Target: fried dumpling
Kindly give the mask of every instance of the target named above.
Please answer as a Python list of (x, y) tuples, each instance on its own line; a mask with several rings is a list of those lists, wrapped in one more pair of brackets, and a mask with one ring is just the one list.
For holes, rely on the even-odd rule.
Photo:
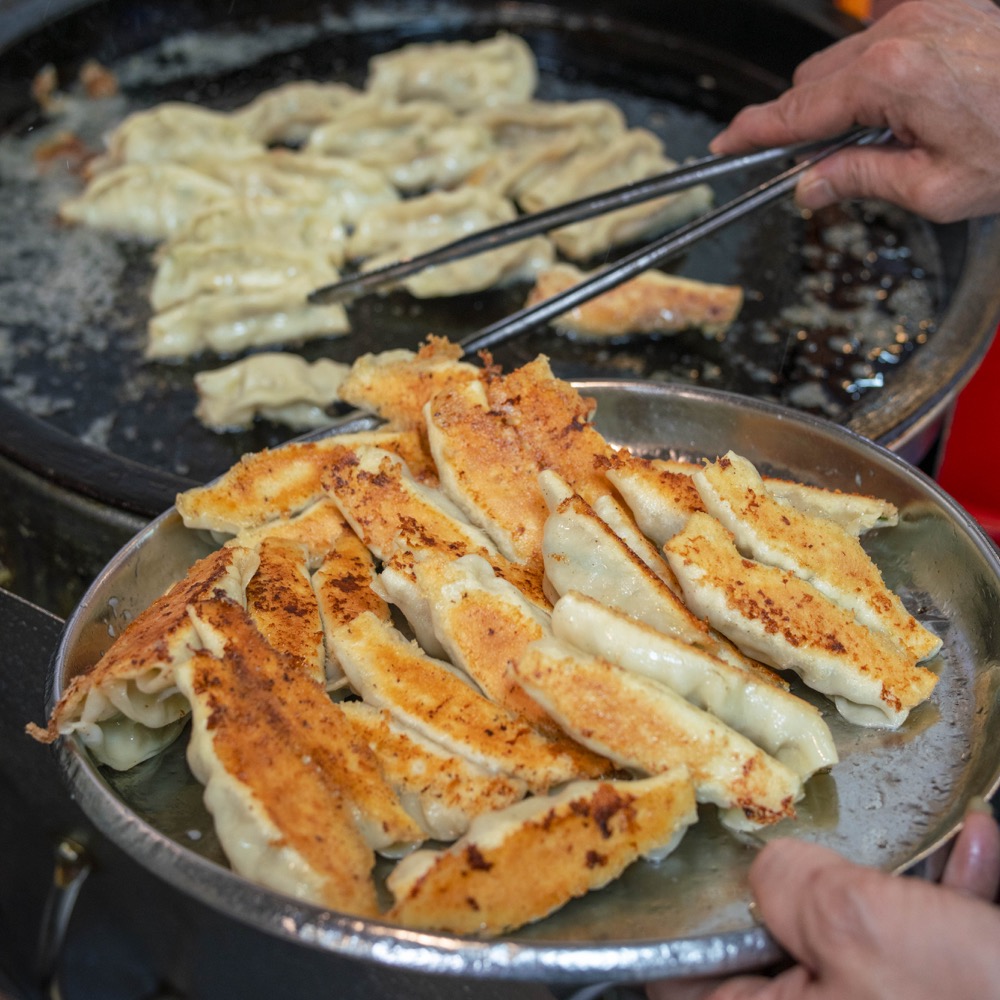
[(782, 688), (763, 681), (698, 648), (665, 635), (616, 610), (572, 591), (557, 600), (552, 613), (552, 630), (555, 636), (585, 652), (664, 684), (696, 706), (712, 714), (769, 753), (805, 780), (816, 772), (837, 763), (838, 755), (830, 730), (819, 711), (809, 703)]
[(176, 667), (187, 661), (200, 644), (187, 610), (192, 603), (217, 593), (243, 604), (247, 585), (260, 561), (253, 549), (233, 547), (214, 552), (195, 563), (185, 577), (134, 619), (90, 670), (73, 678), (52, 713), (45, 730), (30, 724), (27, 732), (44, 743), (76, 733), (96, 759), (118, 770), (126, 770), (161, 751), (177, 737), (189, 713), (188, 703), (175, 684)]
[(244, 528), (224, 542), (228, 546), (258, 548), (264, 540), (274, 539), (300, 546), (304, 549), (307, 567), (310, 572), (314, 571), (342, 535), (349, 532), (349, 528), (336, 507), (328, 497), (321, 496), (302, 510), (288, 516), (276, 516), (257, 526)]
[(481, 377), (481, 369), (461, 360), (462, 348), (442, 338), (431, 336), (416, 352), (405, 349), (396, 349), (374, 354), (365, 354), (356, 359), (347, 378), (340, 388), (341, 397), (345, 402), (364, 410), (376, 413), (394, 427), (404, 429), (423, 428), (423, 407), (433, 395), (451, 386), (457, 386)]
[(524, 454), (544, 469), (552, 469), (589, 503), (610, 491), (604, 470), (614, 450), (590, 422), (596, 407), (593, 399), (585, 398), (568, 382), (555, 378), (546, 356), (540, 355), (534, 360), (502, 376), (488, 378), (486, 385), (489, 407), (506, 415), (508, 422), (516, 428)]
[[(660, 547), (683, 527), (689, 516), (696, 511), (704, 511), (704, 505), (691, 477), (702, 467), (697, 463), (658, 459), (648, 459), (618, 451), (607, 467), (607, 477), (625, 500), (637, 522), (647, 536)], [(771, 494), (805, 514), (827, 518), (856, 537), (874, 528), (891, 526), (898, 523), (898, 511), (891, 502), (875, 497), (826, 489), (779, 478), (763, 477)]]
[(610, 459), (606, 472), (607, 478), (623, 498), (641, 530), (653, 542), (660, 547), (683, 528), (691, 514), (705, 509), (689, 473), (668, 468), (652, 460), (619, 452)]
[(740, 551), (756, 560), (794, 573), (853, 615), (863, 625), (876, 630), (902, 646), (919, 661), (935, 655), (943, 642), (908, 612), (899, 597), (887, 587), (877, 566), (854, 536), (825, 518), (804, 514), (774, 497), (751, 462), (732, 452), (695, 473), (693, 480), (707, 511), (716, 517), (733, 535)]
[(532, 50), (520, 37), (501, 31), (493, 38), (475, 42), (464, 41), (416, 43), (373, 57), (370, 61), (366, 91), (381, 98), (401, 102), (420, 100), (438, 101), (458, 112), (466, 112), (480, 107), (525, 101), (532, 96), (537, 82), (537, 68)]
[[(419, 556), (425, 552), (455, 556), (473, 553), (484, 556), (502, 577), (517, 586), (529, 600), (543, 607), (549, 605), (542, 590), (541, 573), (530, 567), (524, 567), (505, 559), (486, 534), (465, 519), (461, 511), (441, 491), (419, 483), (399, 457), (377, 448), (362, 446), (342, 456), (324, 476), (326, 488), (353, 529), (375, 555), (391, 569), (395, 555)], [(405, 588), (411, 572), (405, 563), (398, 563), (402, 574), (400, 582)]]
[(709, 713), (699, 709), (663, 684), (588, 654), (553, 636), (534, 641), (512, 668), (519, 682), (569, 734), (598, 754), (606, 756), (620, 766), (652, 775), (684, 766), (690, 773), (698, 800), (719, 806), (723, 823), (737, 830), (767, 825), (794, 816), (794, 803), (802, 794), (802, 781), (794, 772)]
[(379, 560), (387, 562), (398, 549), (417, 551), (427, 548), (464, 553), (470, 551), (490, 556), (497, 551), (488, 536), (466, 520), (459, 509), (441, 492), (418, 482), (400, 457), (380, 448), (362, 444), (343, 451), (324, 476), (324, 483), (330, 495), (356, 533)]
[(62, 203), (59, 208), (59, 217), (63, 222), (77, 223), (152, 240), (168, 238), (179, 232), (201, 211), (233, 196), (233, 189), (225, 182), (185, 165), (169, 163), (137, 163), (123, 165), (101, 173), (90, 182), (81, 194)]
[[(527, 212), (537, 212), (596, 193), (670, 171), (677, 164), (664, 155), (662, 144), (655, 134), (636, 127), (593, 150), (583, 150), (521, 192), (518, 197), (519, 204)], [(678, 193), (557, 229), (549, 235), (560, 251), (573, 260), (583, 261), (616, 246), (636, 241), (681, 223), (708, 209), (712, 200), (711, 190), (705, 185), (698, 185)]]
[[(406, 812), (365, 741), (356, 739), (339, 705), (330, 699), (321, 683), (297, 670), (295, 660), (272, 648), (241, 607), (230, 601), (218, 601), (193, 605), (190, 612), (206, 654), (194, 668), (212, 678), (203, 697), (216, 709), (211, 724), (226, 713), (243, 732), (231, 736), (237, 747), (257, 730), (260, 737), (272, 746), (280, 745), (297, 753), (298, 763), (290, 757), (284, 798), (292, 786), (297, 790), (295, 772), (315, 771), (323, 779), (332, 797), (342, 796), (350, 802), (357, 830), (372, 849), (388, 856), (397, 856), (424, 840), (427, 832)], [(256, 766), (267, 769), (266, 756)]]
[(640, 529), (629, 511), (613, 496), (608, 495), (596, 497), (592, 506), (594, 512), (654, 574), (676, 594), (680, 597), (680, 587), (663, 555)]
[(237, 293), (204, 292), (154, 315), (149, 323), (145, 357), (154, 359), (187, 358), (208, 351), (223, 355), (238, 353), (254, 348), (295, 342), (322, 337), (344, 336), (350, 331), (346, 309), (341, 304), (319, 305), (308, 302), (308, 295), (317, 286), (309, 276), (299, 275), (278, 286)]
[[(511, 202), (482, 189), (467, 187), (449, 191), (437, 191), (393, 204), (376, 206), (364, 214), (349, 240), (348, 252), (351, 259), (363, 259), (362, 271), (373, 270), (384, 265), (415, 256), (476, 232), (515, 219), (516, 210)], [(539, 236), (466, 257), (457, 261), (425, 269), (402, 280), (402, 286), (415, 297), (426, 298), (469, 293), (523, 279), (531, 279), (552, 261), (554, 252), (548, 239)]]
[[(332, 635), (337, 657), (355, 690), (368, 705), (388, 709), (395, 718), (435, 742), (493, 772), (523, 779), (532, 791), (544, 790), (574, 778), (595, 776), (581, 772), (580, 755), (568, 754), (560, 743), (548, 739), (524, 721), (490, 701), (457, 669), (430, 657), (391, 626), (368, 611)], [(605, 769), (603, 760), (598, 774)]]
[(216, 369), (197, 372), (193, 377), (198, 399), (195, 414), (202, 424), (217, 432), (249, 428), (257, 416), (299, 430), (321, 427), (331, 422), (326, 408), (339, 401), (339, 388), (349, 372), (349, 366), (324, 358), (309, 362), (299, 355), (281, 352), (260, 352)]
[(317, 441), (291, 442), (280, 447), (247, 454), (214, 482), (182, 492), (176, 499), (176, 505), (186, 527), (233, 535), (281, 517), (289, 517), (306, 509), (325, 496), (322, 474), (342, 457), (345, 451), (360, 444), (372, 445), (397, 454), (405, 461), (412, 475), (422, 482), (435, 482), (433, 463), (425, 451), (418, 434), (411, 431), (372, 431), (323, 438)]
[(312, 585), (306, 545), (278, 536), (267, 536), (258, 544), (259, 567), (246, 586), (246, 607), (250, 618), (272, 646), (298, 661), (306, 674), (318, 683), (325, 681), (325, 654), (320, 612)]
[[(479, 556), (470, 555), (451, 560), (440, 558), (422, 560), (416, 564), (416, 584), (428, 601), (433, 629), (451, 663), (461, 668), (491, 700), (524, 718), (552, 738), (565, 743), (566, 753), (587, 755), (586, 751), (570, 742), (537, 703), (527, 696), (508, 670), (508, 665), (519, 657), (530, 643), (551, 633), (548, 614), (526, 601), (517, 588), (496, 576), (491, 566)], [(587, 767), (601, 767), (597, 760), (589, 760)]]
[(539, 564), (541, 559), (541, 539), (548, 508), (536, 482), (541, 465), (525, 453), (516, 423), (509, 422), (504, 412), (490, 407), (485, 387), (481, 380), (470, 380), (435, 394), (425, 408), (425, 423), (429, 447), (439, 473), (442, 489), (472, 522), (483, 529), (507, 558), (522, 564)]
[(337, 630), (349, 624), (360, 614), (370, 612), (386, 623), (390, 620), (389, 607), (373, 587), (375, 580), (375, 564), (369, 551), (353, 532), (347, 530), (331, 545), (311, 577), (311, 585), (315, 594), (321, 621), (325, 654), (325, 675), (328, 686), (341, 686), (344, 676), (332, 638)]
[(390, 712), (356, 701), (342, 703), (341, 708), (356, 734), (367, 740), (387, 780), (392, 784), (404, 806), (432, 838), (445, 841), (453, 840), (464, 834), (475, 817), (503, 808), (523, 798), (527, 790), (525, 783), (519, 779), (493, 773), (462, 756), (451, 752), (394, 719)]
[(864, 726), (899, 727), (913, 707), (928, 698), (938, 678), (891, 641), (857, 623), (853, 615), (832, 602), (809, 583), (784, 570), (754, 562), (740, 554), (730, 533), (715, 519), (703, 512), (691, 516), (684, 530), (666, 544), (666, 556), (684, 590), (686, 603), (749, 655), (780, 669), (792, 669), (811, 687), (830, 697), (847, 720)]
[[(303, 766), (301, 750), (266, 725), (263, 706), (231, 682), (221, 660), (203, 651), (180, 680), (193, 707), (192, 735), (187, 750), (191, 771), (204, 787), (204, 801), (220, 843), (234, 872), (286, 895), (361, 916), (375, 916), (379, 910), (371, 874), (376, 858), (357, 826), (351, 802), (342, 795), (332, 794), (328, 779), (316, 768)], [(218, 713), (214, 689), (224, 690), (228, 683), (234, 690), (226, 693), (229, 711)]]
[[(465, 934), (496, 935), (542, 918), (572, 899), (611, 882), (632, 862), (644, 856), (662, 858), (675, 848), (697, 816), (689, 778), (682, 768), (650, 778), (634, 781), (575, 782), (552, 796), (537, 796), (476, 820), (462, 839), (443, 851), (419, 851), (400, 862), (386, 881), (396, 900), (386, 917), (411, 927)], [(544, 877), (525, 879), (524, 873), (544, 873)]]
[[(725, 331), (735, 319), (742, 305), (743, 291), (741, 287), (710, 283), (650, 270), (573, 308), (551, 321), (557, 329), (587, 339), (613, 338), (633, 334), (669, 334), (691, 329), (700, 329), (707, 335), (716, 336)], [(539, 273), (525, 304), (530, 307), (581, 283), (591, 275), (567, 263), (558, 263)]]

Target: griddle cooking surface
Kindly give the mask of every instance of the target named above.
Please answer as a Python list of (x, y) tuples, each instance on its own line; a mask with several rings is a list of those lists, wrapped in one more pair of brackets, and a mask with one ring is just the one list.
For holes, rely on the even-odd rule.
[[(54, 219), (59, 201), (80, 189), (80, 180), (58, 163), (41, 172), (32, 155), (38, 144), (67, 128), (92, 146), (128, 112), (168, 100), (194, 101), (223, 110), (236, 107), (265, 89), (290, 79), (337, 79), (361, 86), (369, 57), (418, 38), (487, 37), (503, 26), (524, 36), (540, 59), (540, 99), (608, 98), (622, 107), (630, 123), (659, 133), (674, 159), (703, 154), (709, 138), (742, 103), (773, 95), (782, 83), (718, 51), (704, 50), (643, 25), (555, 17), (547, 8), (503, 7), (456, 24), (456, 8), (447, 6), (390, 29), (378, 10), (279, 26), (228, 25), (169, 35), (153, 48), (105, 61), (120, 79), (122, 96), (95, 102), (74, 96), (63, 116), (46, 117), (31, 106), (11, 115), (0, 145), (0, 377), (5, 400), (96, 448), (167, 473), (200, 481), (216, 476), (242, 454), (287, 439), (290, 430), (261, 421), (249, 432), (217, 435), (194, 419), (193, 372), (230, 361), (210, 355), (182, 365), (142, 360), (152, 268), (150, 247), (87, 229), (61, 227)], [(748, 298), (738, 323), (721, 342), (694, 333), (597, 345), (571, 341), (544, 328), (494, 352), (498, 362), (509, 368), (545, 352), (561, 377), (623, 376), (692, 383), (777, 400), (846, 423), (858, 403), (890, 381), (916, 346), (930, 335), (945, 296), (934, 235), (921, 221), (878, 205), (852, 206), (809, 221), (784, 203), (697, 246), (670, 268), (685, 276), (744, 285)], [(521, 306), (528, 288), (523, 285), (492, 293), (421, 302), (403, 293), (361, 300), (350, 308), (353, 334), (293, 347), (310, 359), (325, 356), (348, 362), (363, 352), (417, 344), (429, 331), (457, 339)], [(717, 201), (728, 200), (754, 178), (749, 175), (714, 184)]]

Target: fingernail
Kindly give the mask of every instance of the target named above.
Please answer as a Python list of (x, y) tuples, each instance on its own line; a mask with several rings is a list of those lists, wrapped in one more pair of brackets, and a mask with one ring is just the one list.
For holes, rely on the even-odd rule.
[(833, 204), (837, 199), (834, 191), (828, 180), (822, 176), (812, 176), (808, 174), (803, 177), (796, 190), (796, 201), (801, 208), (812, 209), (818, 209)]
[(764, 926), (757, 901), (751, 900), (748, 904), (748, 908), (749, 914), (754, 923), (760, 926)]
[(992, 804), (982, 796), (972, 796), (969, 800), (966, 806), (965, 815), (976, 813), (992, 816), (993, 812)]

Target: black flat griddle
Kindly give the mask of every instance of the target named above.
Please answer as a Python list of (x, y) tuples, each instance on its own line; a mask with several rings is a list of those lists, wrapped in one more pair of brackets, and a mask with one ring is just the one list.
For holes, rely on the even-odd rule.
[[(741, 105), (778, 94), (797, 60), (847, 27), (763, 3), (661, 4), (654, 13), (626, 5), (613, 17), (566, 5), (386, 4), (331, 5), (292, 4), (281, 14), (263, 14), (257, 0), (189, 5), (110, 2), (87, 7), (13, 45), (0, 61), (7, 84), (0, 110), (0, 415), (5, 431), (0, 450), (31, 468), (104, 503), (151, 516), (170, 504), (177, 490), (216, 476), (244, 453), (287, 440), (289, 429), (262, 421), (246, 432), (218, 435), (194, 419), (193, 372), (233, 360), (209, 355), (181, 365), (142, 360), (152, 267), (150, 246), (55, 222), (57, 203), (80, 188), (79, 179), (57, 165), (40, 173), (30, 155), (38, 142), (69, 126), (92, 145), (127, 112), (170, 100), (194, 101), (218, 109), (235, 108), (269, 87), (294, 79), (341, 80), (361, 86), (370, 57), (414, 40), (487, 38), (503, 27), (526, 38), (539, 59), (541, 99), (607, 98), (622, 106), (630, 123), (659, 133), (675, 159), (704, 154), (708, 140)], [(946, 349), (946, 315), (967, 263), (969, 232), (962, 226), (936, 227), (881, 204), (849, 205), (809, 219), (782, 203), (707, 240), (669, 268), (686, 276), (744, 285), (748, 297), (739, 321), (722, 341), (696, 333), (595, 344), (570, 340), (544, 328), (496, 350), (495, 360), (510, 368), (544, 352), (563, 378), (615, 376), (685, 382), (783, 402), (878, 436), (890, 433), (970, 372), (993, 332), (962, 331), (957, 350)], [(430, 332), (458, 339), (523, 305), (527, 285), (476, 295), (420, 302), (403, 293), (362, 299), (350, 308), (353, 336), (309, 342), (293, 348), (311, 360), (323, 356), (349, 362), (363, 352), (415, 346)], [(118, 74), (123, 97), (104, 102), (78, 101), (63, 118), (46, 115), (31, 101), (26, 82), (47, 62), (70, 84), (83, 58), (94, 57)], [(720, 203), (767, 174), (763, 172), (714, 184)], [(911, 378), (915, 358), (934, 353), (930, 373)]]

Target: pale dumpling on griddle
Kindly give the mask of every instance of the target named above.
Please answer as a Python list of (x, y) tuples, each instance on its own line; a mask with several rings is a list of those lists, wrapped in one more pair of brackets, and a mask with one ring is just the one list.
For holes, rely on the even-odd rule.
[[(460, 188), (453, 191), (436, 192), (389, 205), (376, 206), (364, 214), (349, 240), (348, 252), (351, 259), (363, 259), (362, 270), (366, 271), (428, 251), (479, 231), (516, 218), (516, 211), (512, 203), (489, 192), (474, 188)], [(551, 263), (555, 252), (546, 237), (535, 237), (449, 263), (426, 269), (404, 279), (401, 285), (414, 296), (426, 298), (472, 292), (523, 279), (532, 279), (537, 272)]]
[(198, 398), (195, 414), (206, 427), (219, 432), (247, 428), (259, 417), (300, 430), (322, 427), (330, 422), (327, 408), (339, 400), (338, 391), (350, 367), (323, 357), (311, 362), (296, 354), (281, 352), (263, 352), (254, 354), (219, 368), (195, 373), (194, 380)]
[(96, 175), (126, 163), (190, 163), (208, 158), (235, 159), (259, 155), (265, 151), (264, 144), (249, 135), (240, 121), (227, 113), (184, 102), (164, 102), (126, 117), (106, 138), (107, 152), (91, 163), (91, 172)]
[(575, 101), (530, 101), (486, 107), (469, 113), (466, 118), (486, 128), (495, 144), (502, 149), (532, 147), (568, 133), (587, 134), (595, 145), (603, 143), (625, 132), (627, 126), (625, 115), (618, 106), (609, 101), (598, 99)]
[(486, 128), (497, 150), (465, 179), (465, 183), (485, 188), (514, 199), (550, 172), (558, 168), (583, 149), (598, 148), (626, 130), (625, 116), (616, 105), (604, 100), (583, 100), (579, 101), (533, 101), (485, 108), (468, 114), (468, 119)]
[(338, 210), (346, 224), (353, 226), (370, 207), (397, 201), (400, 197), (392, 184), (379, 172), (347, 158), (314, 155), (283, 149), (273, 149), (260, 156), (230, 161), (200, 161), (195, 165), (205, 173), (227, 184), (235, 194), (248, 198), (273, 197), (322, 205), (328, 210)]
[(339, 267), (343, 263), (347, 234), (347, 228), (342, 210), (335, 205), (319, 204), (286, 198), (236, 196), (216, 203), (196, 215), (175, 235), (174, 240), (158, 250), (155, 258), (160, 259), (169, 252), (174, 242), (213, 244), (265, 243), (284, 250), (306, 250), (315, 258)]
[(231, 116), (250, 138), (265, 145), (273, 144), (298, 145), (307, 139), (312, 130), (356, 105), (370, 102), (370, 96), (344, 83), (302, 80), (291, 82), (268, 89), (246, 104), (232, 112)]
[(417, 100), (438, 101), (462, 113), (481, 107), (525, 101), (533, 95), (537, 82), (537, 66), (531, 49), (523, 39), (501, 31), (495, 37), (477, 42), (458, 41), (448, 42), (413, 43), (396, 50), (372, 57), (365, 90), (382, 98), (402, 102)]
[(347, 313), (342, 305), (313, 305), (306, 298), (316, 286), (309, 277), (298, 276), (277, 287), (239, 294), (202, 293), (157, 314), (150, 320), (145, 355), (149, 358), (184, 358), (210, 351), (223, 355), (239, 353), (252, 348), (328, 336), (342, 336), (349, 332)]
[(59, 208), (59, 217), (63, 222), (77, 223), (152, 240), (159, 240), (176, 235), (203, 209), (233, 197), (234, 191), (228, 183), (189, 166), (171, 163), (132, 163), (113, 168), (96, 176), (81, 194), (62, 203)]
[(414, 101), (405, 104), (381, 103), (348, 109), (331, 122), (314, 129), (306, 145), (306, 153), (348, 157), (383, 174), (401, 191), (411, 193), (431, 188), (451, 188), (490, 155), (493, 149), (488, 132), (482, 126), (460, 119), (444, 105), (426, 101)]
[[(643, 129), (633, 129), (593, 150), (583, 150), (521, 192), (518, 197), (519, 204), (526, 212), (536, 212), (583, 197), (672, 170), (678, 164), (664, 155), (662, 144), (654, 134)], [(549, 235), (560, 251), (574, 260), (586, 260), (610, 248), (650, 236), (683, 222), (708, 209), (712, 200), (712, 191), (705, 185), (698, 185), (681, 192), (557, 229)]]
[(184, 241), (170, 244), (161, 255), (151, 289), (150, 301), (155, 311), (160, 311), (207, 293), (217, 293), (240, 296), (261, 291), (282, 290), (290, 283), (305, 279), (313, 289), (336, 280), (339, 271), (319, 255), (305, 250), (287, 249), (278, 244), (240, 242), (236, 243), (196, 243)]

